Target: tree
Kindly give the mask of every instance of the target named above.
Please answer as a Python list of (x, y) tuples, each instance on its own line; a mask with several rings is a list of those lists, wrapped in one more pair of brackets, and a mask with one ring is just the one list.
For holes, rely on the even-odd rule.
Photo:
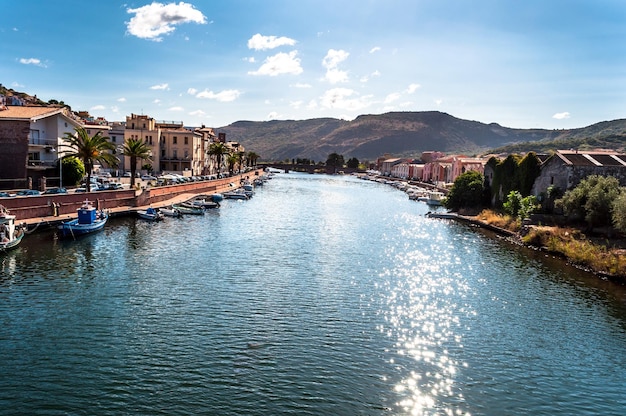
[(100, 130), (91, 138), (83, 127), (77, 127), (74, 134), (68, 132), (63, 136), (67, 144), (60, 146), (68, 150), (62, 158), (75, 157), (83, 162), (87, 176), (87, 182), (86, 191), (89, 192), (93, 167), (96, 162), (105, 164), (112, 167), (117, 165), (119, 161), (117, 157), (112, 152), (116, 147), (110, 142), (108, 137), (102, 135)]
[(619, 181), (614, 177), (608, 177), (597, 175), (591, 175), (584, 179), (574, 188), (566, 192), (561, 199), (557, 200), (557, 205), (562, 207), (566, 215), (572, 219), (584, 219), (587, 223), (589, 227), (610, 225), (612, 217), (613, 203), (618, 197), (620, 193)]
[(130, 158), (131, 177), (131, 181), (130, 185), (132, 189), (135, 185), (135, 175), (137, 168), (137, 164), (139, 160), (151, 160), (151, 152), (147, 144), (140, 139), (133, 139), (131, 138), (126, 141), (123, 147), (122, 155)]
[(343, 155), (340, 155), (336, 153), (331, 153), (328, 157), (326, 163), (327, 166), (334, 167), (335, 169), (339, 167), (343, 167), (345, 162), (344, 163), (344, 159)]
[(626, 188), (620, 188), (620, 194), (617, 198), (613, 204), (612, 209), (612, 219), (614, 227), (618, 230), (622, 232), (626, 232)]
[(256, 153), (252, 151), (247, 153), (247, 158), (249, 166), (253, 166), (253, 167), (257, 165), (257, 160), (258, 160), (260, 156)]
[(236, 166), (239, 162), (240, 157), (238, 153), (232, 153), (227, 156), (227, 161), (229, 176), (233, 175), (235, 164)]
[(74, 185), (78, 184), (85, 175), (85, 169), (84, 165), (81, 160), (75, 157), (66, 157), (61, 159), (62, 167), (61, 166), (62, 171), (63, 183), (66, 183)]
[(349, 168), (357, 169), (359, 166), (359, 161), (357, 158), (353, 157), (346, 162), (346, 166)]
[(457, 177), (444, 203), (445, 207), (455, 211), (464, 208), (477, 208), (482, 206), (483, 196), (483, 186), (484, 180), (483, 176), (480, 172), (472, 171), (467, 171)]
[(210, 145), (208, 150), (208, 154), (214, 158), (216, 162), (216, 167), (218, 176), (221, 174), (222, 162), (225, 157), (230, 154), (230, 150), (224, 143), (220, 142), (215, 142)]

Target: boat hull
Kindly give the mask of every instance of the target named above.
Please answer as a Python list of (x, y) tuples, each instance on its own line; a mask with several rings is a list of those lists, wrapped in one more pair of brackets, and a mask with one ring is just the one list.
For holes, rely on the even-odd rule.
[(81, 224), (76, 220), (69, 221), (61, 224), (58, 228), (62, 237), (74, 237), (78, 236), (92, 233), (97, 232), (103, 229), (108, 219), (108, 215), (105, 215), (105, 217), (92, 223), (86, 224)]
[(17, 247), (20, 243), (25, 233), (21, 233), (21, 234), (12, 240), (7, 242), (0, 243), (0, 252), (7, 251), (8, 251)]

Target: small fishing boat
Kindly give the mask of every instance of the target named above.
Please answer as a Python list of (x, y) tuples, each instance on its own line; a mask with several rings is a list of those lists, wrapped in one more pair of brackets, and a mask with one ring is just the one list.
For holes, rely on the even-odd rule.
[(156, 209), (150, 207), (145, 210), (139, 210), (137, 211), (137, 215), (142, 219), (149, 221), (160, 221), (164, 219), (164, 214), (160, 212)]
[(105, 211), (99, 210), (96, 209), (89, 200), (85, 200), (82, 206), (77, 209), (78, 217), (79, 218), (62, 223), (58, 227), (62, 237), (66, 237), (71, 236), (75, 238), (77, 236), (99, 231), (103, 229), (109, 217)]
[(239, 188), (234, 190), (225, 192), (223, 194), (224, 198), (229, 199), (234, 199), (247, 200), (251, 197), (247, 194), (247, 192), (241, 188)]
[(15, 215), (11, 215), (7, 209), (4, 206), (0, 205), (0, 252), (7, 251), (17, 246), (21, 241), (25, 233), (23, 227), (15, 224)]
[(186, 215), (203, 215), (206, 213), (205, 212), (204, 208), (191, 205), (192, 204), (185, 203), (181, 203), (179, 204), (175, 204), (174, 203), (173, 208), (177, 209), (181, 214)]
[(220, 204), (217, 202), (200, 198), (197, 198), (192, 201), (191, 202), (192, 205), (200, 207), (206, 209), (211, 209), (220, 207)]
[(161, 213), (165, 216), (178, 218), (182, 217), (182, 213), (176, 208), (172, 207), (165, 207), (159, 209)]

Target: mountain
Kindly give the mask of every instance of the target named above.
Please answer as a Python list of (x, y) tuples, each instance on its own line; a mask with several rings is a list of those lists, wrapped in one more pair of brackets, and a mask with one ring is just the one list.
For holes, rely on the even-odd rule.
[(493, 149), (500, 149), (526, 142), (530, 151), (535, 144), (557, 144), (562, 148), (570, 148), (567, 141), (574, 138), (580, 142), (594, 138), (595, 142), (606, 144), (603, 138), (611, 138), (607, 143), (623, 147), (626, 136), (626, 119), (604, 122), (580, 129), (564, 130), (530, 129), (516, 129), (504, 127), (494, 123), (488, 124), (460, 119), (442, 112), (428, 111), (424, 112), (392, 112), (379, 115), (362, 115), (351, 121), (328, 118), (263, 122), (241, 121), (214, 130), (226, 134), (227, 140), (238, 142), (261, 156), (261, 160), (279, 160), (305, 158), (315, 161), (325, 160), (329, 154), (335, 152), (347, 158), (355, 157), (361, 160), (373, 160), (386, 153), (399, 157), (417, 157), (424, 151), (441, 151), (447, 153), (481, 154)]

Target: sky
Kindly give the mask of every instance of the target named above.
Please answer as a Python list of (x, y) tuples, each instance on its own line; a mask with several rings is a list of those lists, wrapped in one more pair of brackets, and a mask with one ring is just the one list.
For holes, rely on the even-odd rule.
[(392, 111), (441, 111), (456, 117), (515, 128), (571, 129), (626, 116), (626, 0), (193, 0), (177, 2), (94, 0), (0, 0), (0, 83), (9, 88), (35, 95), (47, 102), (52, 98), (110, 121), (122, 121), (133, 112), (166, 121), (181, 121), (187, 126), (223, 127), (237, 121), (299, 120), (328, 117), (351, 120), (362, 114), (381, 114)]

